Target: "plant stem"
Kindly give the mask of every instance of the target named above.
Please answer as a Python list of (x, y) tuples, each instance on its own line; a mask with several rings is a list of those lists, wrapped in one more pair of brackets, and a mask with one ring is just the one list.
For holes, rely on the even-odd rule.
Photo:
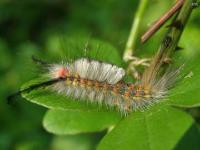
[(141, 38), (141, 43), (143, 43), (147, 41), (159, 28), (161, 28), (162, 25), (173, 15), (180, 9), (184, 2), (184, 0), (181, 0), (177, 1), (175, 5), (169, 10), (159, 19), (152, 25), (146, 33), (145, 32)]
[(162, 65), (163, 61), (169, 58), (171, 58), (170, 57), (176, 49), (182, 33), (189, 17), (191, 13), (193, 8), (192, 7), (193, 0), (185, 0), (185, 1), (179, 13), (173, 21), (163, 40), (163, 41), (160, 46), (157, 53), (152, 61), (150, 67), (144, 72), (147, 73), (148, 71), (148, 77), (150, 77), (146, 80), (150, 81), (152, 77), (155, 72), (155, 70), (158, 70), (161, 65)]
[(140, 30), (138, 30), (140, 25), (141, 19), (144, 13), (144, 11), (147, 5), (148, 0), (140, 0), (139, 6), (134, 19), (133, 22), (129, 37), (127, 41), (127, 42), (124, 53), (123, 58), (126, 63), (131, 58), (133, 54), (135, 49), (138, 36), (138, 31)]

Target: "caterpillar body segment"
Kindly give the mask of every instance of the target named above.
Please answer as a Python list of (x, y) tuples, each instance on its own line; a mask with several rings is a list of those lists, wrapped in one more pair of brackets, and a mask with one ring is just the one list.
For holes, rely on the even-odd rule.
[(126, 115), (127, 114), (138, 109), (143, 111), (147, 107), (155, 103), (159, 102), (159, 99), (163, 97), (166, 93), (165, 82), (167, 78), (163, 76), (160, 80), (151, 82), (151, 84), (136, 83), (125, 83), (122, 79), (125, 75), (125, 71), (121, 68), (107, 63), (101, 62), (94, 60), (89, 60), (85, 58), (77, 59), (73, 63), (64, 65), (52, 65), (49, 69), (49, 78), (67, 77), (65, 81), (56, 83), (52, 87), (53, 90), (70, 97), (80, 100), (87, 100), (96, 103), (101, 104), (103, 103), (110, 107), (114, 107), (122, 113)]
[[(115, 108), (125, 116), (131, 112), (137, 110), (141, 110), (142, 112), (146, 108), (152, 105), (161, 101), (167, 95), (168, 91), (174, 83), (181, 69), (177, 69), (176, 71), (168, 72), (159, 78), (157, 77), (160, 65), (152, 65), (144, 72), (141, 82), (137, 81), (136, 83), (127, 83), (122, 80), (125, 75), (124, 69), (117, 66), (95, 60), (90, 60), (86, 58), (81, 58), (70, 63), (62, 64), (47, 64), (47, 74), (50, 80), (33, 85), (32, 85), (27, 88), (20, 90), (14, 94), (8, 97), (8, 102), (12, 101), (12, 98), (24, 92), (29, 92), (35, 89), (42, 87), (48, 87), (59, 94), (60, 94), (82, 101), (88, 101), (92, 103), (97, 103), (100, 105), (104, 104), (110, 108)], [(155, 66), (154, 68), (151, 66)]]

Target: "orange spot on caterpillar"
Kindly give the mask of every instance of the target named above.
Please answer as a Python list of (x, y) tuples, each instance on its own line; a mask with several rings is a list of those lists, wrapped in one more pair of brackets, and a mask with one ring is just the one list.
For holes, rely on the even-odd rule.
[(127, 90), (124, 94), (125, 97), (128, 98), (130, 97), (130, 94)]
[(86, 80), (86, 84), (89, 86), (92, 86), (93, 84), (93, 82), (89, 80)]
[(99, 88), (100, 87), (100, 83), (96, 81), (95, 84), (95, 88)]
[(80, 79), (80, 84), (81, 86), (85, 86), (87, 81), (84, 79)]
[(58, 73), (58, 77), (65, 77), (69, 75), (69, 71), (65, 68), (63, 67), (64, 68), (60, 68), (60, 71), (59, 69), (57, 75)]
[(138, 85), (136, 88), (135, 94), (136, 95), (134, 96), (139, 98), (144, 96), (144, 92), (143, 87), (142, 85)]
[(143, 89), (142, 85), (138, 85), (137, 87), (137, 91), (141, 91)]

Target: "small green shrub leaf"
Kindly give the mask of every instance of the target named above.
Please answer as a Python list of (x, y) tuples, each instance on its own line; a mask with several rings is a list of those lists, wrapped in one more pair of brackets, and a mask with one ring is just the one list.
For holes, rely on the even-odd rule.
[(43, 121), (43, 125), (47, 131), (48, 131), (55, 134), (76, 134), (81, 133), (92, 132), (101, 131), (105, 129), (115, 125), (121, 118), (119, 114), (114, 113), (98, 112), (87, 112), (73, 111), (53, 110), (49, 110), (46, 114)]
[(54, 136), (53, 140), (52, 138), (51, 150), (91, 150), (95, 149), (95, 148), (98, 143), (98, 142), (102, 136), (101, 134), (96, 134), (96, 133), (94, 134), (84, 134), (72, 135), (68, 135), (62, 136), (64, 135), (58, 136)]
[(198, 53), (194, 53), (197, 55), (195, 56), (191, 56), (190, 61), (186, 61), (185, 64), (185, 65), (180, 75), (182, 79), (181, 80), (181, 81), (177, 83), (173, 89), (171, 91), (168, 98), (170, 99), (172, 105), (183, 107), (195, 107), (200, 106), (200, 91), (199, 93), (200, 87), (200, 68), (196, 66), (198, 66), (198, 60), (200, 59), (200, 55)]
[(152, 150), (156, 149), (163, 150), (170, 150), (174, 148), (184, 135), (187, 130), (191, 127), (193, 123), (193, 119), (186, 113), (174, 108), (161, 107), (159, 106), (144, 112), (138, 112), (134, 113), (123, 120), (108, 134), (104, 137), (100, 144), (98, 148), (100, 150), (108, 150), (112, 149), (123, 150), (130, 150), (134, 149), (139, 150)]
[(182, 37), (179, 45), (185, 49), (175, 53), (175, 55), (174, 62), (179, 64), (179, 66), (183, 64), (184, 64), (183, 70), (181, 72), (180, 76), (182, 76), (182, 81), (176, 85), (175, 86), (172, 90), (169, 97), (170, 100), (172, 105), (183, 107), (195, 107), (200, 106), (200, 91), (199, 93), (200, 87), (200, 70), (199, 65), (200, 55), (199, 42), (200, 42), (199, 38), (194, 38), (196, 37), (200, 34), (199, 30), (198, 30), (192, 26), (185, 28), (184, 33)]
[[(23, 97), (27, 99), (26, 100), (51, 109), (69, 110), (82, 111), (97, 111), (101, 108), (99, 106), (98, 108), (95, 104), (87, 103), (69, 98), (65, 96), (52, 91), (47, 88), (41, 88), (41, 89), (30, 91), (32, 92), (22, 94)], [(37, 80), (33, 80), (24, 85), (24, 87), (28, 87), (28, 85), (31, 85), (42, 82), (44, 80), (42, 79), (35, 79)]]

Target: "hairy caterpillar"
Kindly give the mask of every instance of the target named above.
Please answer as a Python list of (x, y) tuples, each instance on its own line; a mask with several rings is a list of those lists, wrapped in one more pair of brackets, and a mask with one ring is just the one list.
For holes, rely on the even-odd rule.
[[(93, 102), (100, 104), (104, 104), (111, 107), (114, 107), (123, 114), (126, 115), (131, 112), (138, 109), (141, 110), (155, 103), (159, 102), (161, 98), (165, 96), (170, 87), (174, 82), (179, 70), (173, 72), (165, 73), (161, 78), (157, 79), (156, 76), (159, 68), (153, 70), (145, 72), (141, 81), (142, 82), (130, 83), (126, 83), (122, 80), (125, 75), (124, 69), (117, 66), (95, 60), (91, 60), (86, 58), (80, 58), (69, 63), (63, 64), (48, 64), (40, 60), (34, 59), (39, 63), (47, 66), (47, 74), (50, 80), (45, 82), (33, 85), (25, 89), (20, 90), (15, 94), (20, 94), (26, 92), (45, 86), (50, 86), (51, 89), (61, 94), (80, 100), (85, 100)], [(11, 99), (12, 96), (8, 98)]]

